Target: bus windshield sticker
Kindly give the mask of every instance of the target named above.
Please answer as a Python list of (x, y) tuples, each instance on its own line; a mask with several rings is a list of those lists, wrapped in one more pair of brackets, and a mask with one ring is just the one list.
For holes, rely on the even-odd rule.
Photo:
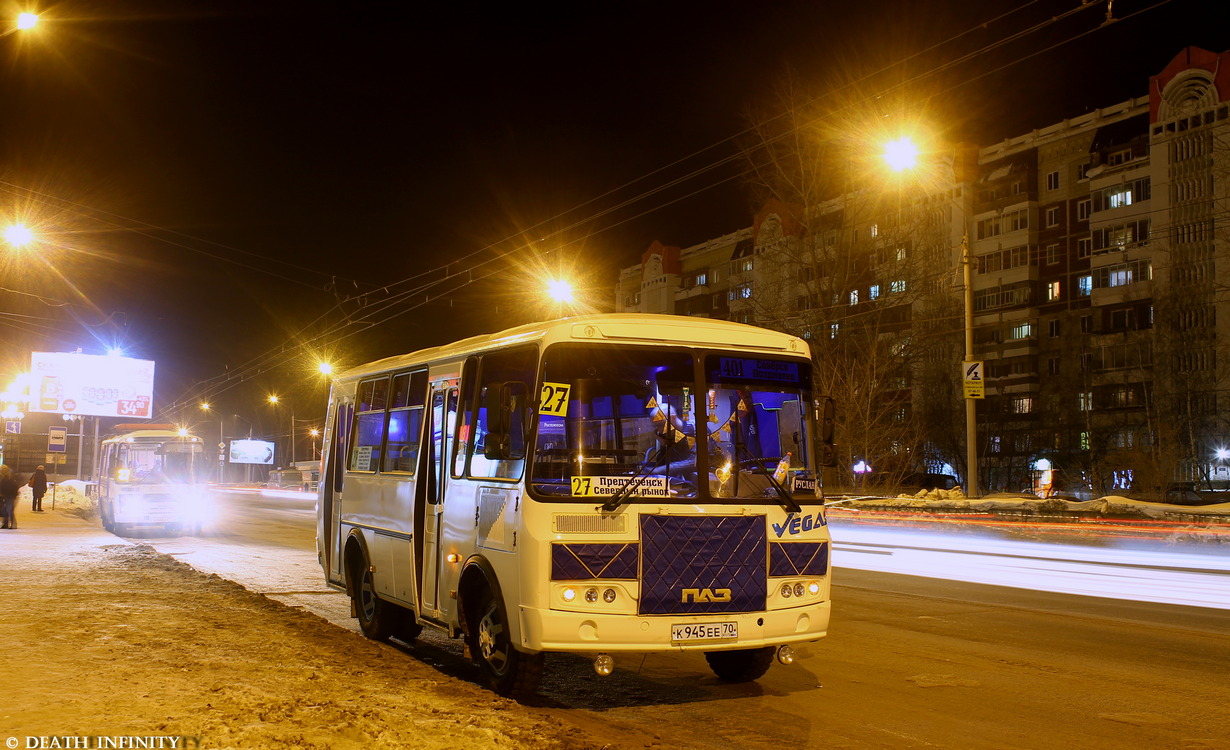
[[(583, 497), (612, 497), (623, 490), (633, 478), (616, 476), (572, 476), (571, 481), (572, 496)], [(650, 475), (642, 478), (638, 486), (630, 494), (636, 497), (645, 497), (664, 498), (669, 496), (666, 476), (658, 475)]]
[(748, 358), (720, 357), (720, 376), (723, 381), (737, 379), (799, 383), (799, 363), (773, 360), (767, 360)]
[(796, 475), (793, 476), (792, 491), (797, 494), (802, 493), (807, 493), (816, 494), (817, 488), (817, 483), (815, 478), (807, 478)]
[(563, 383), (544, 382), (541, 391), (539, 413), (549, 415), (566, 416), (568, 408), (568, 398), (571, 385)]

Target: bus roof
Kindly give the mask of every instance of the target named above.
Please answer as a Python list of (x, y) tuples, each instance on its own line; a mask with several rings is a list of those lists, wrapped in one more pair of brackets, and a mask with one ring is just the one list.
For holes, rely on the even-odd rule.
[(160, 440), (177, 439), (181, 438), (187, 441), (200, 442), (200, 437), (190, 434), (181, 436), (177, 429), (147, 428), (144, 427), (110, 435), (103, 442), (109, 442), (133, 440)]
[(798, 336), (734, 322), (685, 316), (627, 313), (578, 316), (529, 324), (490, 334), (479, 335), (448, 344), (385, 358), (352, 368), (339, 374), (334, 380), (344, 381), (374, 373), (464, 356), (492, 348), (528, 343), (552, 344), (562, 341), (592, 342), (597, 341), (647, 345), (662, 344), (702, 347), (725, 347), (752, 352), (810, 356), (808, 344)]

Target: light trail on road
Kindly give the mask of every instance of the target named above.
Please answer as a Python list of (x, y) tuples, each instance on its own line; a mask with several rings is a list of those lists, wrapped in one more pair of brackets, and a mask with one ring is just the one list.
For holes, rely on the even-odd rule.
[(1103, 546), (1001, 539), (966, 531), (923, 531), (898, 527), (874, 526), (839, 521), (832, 524), (834, 568), (849, 568), (1005, 586), (1016, 588), (1108, 598), (1230, 609), (1230, 552), (1210, 554), (1177, 550), (1157, 550), (1115, 545), (1114, 540), (1094, 539)]

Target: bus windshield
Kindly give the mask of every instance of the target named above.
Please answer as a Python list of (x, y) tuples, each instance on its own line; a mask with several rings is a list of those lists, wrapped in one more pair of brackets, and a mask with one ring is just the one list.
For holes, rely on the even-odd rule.
[(547, 349), (543, 362), (543, 380), (529, 485), (542, 499), (589, 498), (627, 502), (656, 498), (771, 501), (785, 491), (814, 498), (816, 486), (809, 438), (810, 368), (807, 360), (697, 352), (677, 349), (623, 348), (562, 344)]
[(121, 445), (117, 478), (121, 481), (137, 484), (189, 484), (203, 481), (208, 470), (205, 466), (202, 446), (198, 443), (169, 442), (165, 443), (141, 443), (137, 442)]

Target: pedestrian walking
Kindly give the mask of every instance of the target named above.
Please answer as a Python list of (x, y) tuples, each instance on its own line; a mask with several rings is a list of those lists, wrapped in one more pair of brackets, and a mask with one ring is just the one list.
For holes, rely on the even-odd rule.
[(9, 465), (0, 465), (0, 529), (15, 529), (15, 509), (20, 486)]
[(36, 469), (32, 474), (28, 484), (32, 489), (32, 512), (43, 512), (41, 505), (43, 497), (45, 496), (48, 486), (47, 478), (43, 465), (38, 465)]

